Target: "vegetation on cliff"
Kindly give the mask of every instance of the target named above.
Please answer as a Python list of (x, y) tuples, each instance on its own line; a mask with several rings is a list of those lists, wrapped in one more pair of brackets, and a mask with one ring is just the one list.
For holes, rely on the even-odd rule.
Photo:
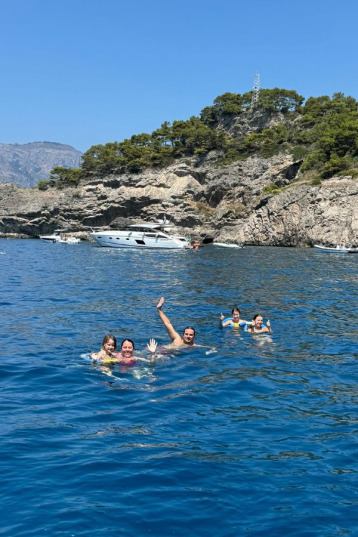
[[(337, 174), (358, 175), (358, 102), (352, 97), (346, 97), (341, 93), (336, 93), (332, 96), (311, 97), (304, 103), (305, 99), (293, 90), (276, 89), (261, 89), (257, 102), (251, 107), (252, 92), (242, 94), (226, 93), (216, 98), (213, 105), (203, 109), (199, 117), (194, 116), (185, 121), (166, 122), (150, 134), (145, 133), (133, 135), (130, 139), (93, 146), (84, 154), (81, 169), (56, 168), (52, 170), (49, 181), (40, 181), (39, 188), (76, 186), (79, 182), (93, 176), (102, 177), (111, 174), (136, 173), (148, 168), (164, 167), (185, 156), (204, 156), (214, 149), (218, 152), (218, 164), (224, 165), (256, 155), (266, 158), (281, 152), (291, 153), (294, 161), (301, 161), (300, 172), (317, 180), (325, 179)], [(227, 126), (240, 121), (251, 121), (251, 131), (234, 136)], [(268, 128), (255, 127), (255, 120), (260, 114), (268, 116), (275, 124)]]

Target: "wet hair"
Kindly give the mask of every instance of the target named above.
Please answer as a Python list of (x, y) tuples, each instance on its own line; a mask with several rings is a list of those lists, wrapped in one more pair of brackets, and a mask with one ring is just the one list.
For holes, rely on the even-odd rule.
[(104, 346), (109, 340), (113, 340), (114, 344), (114, 350), (118, 349), (117, 348), (117, 341), (115, 336), (111, 334), (108, 334), (104, 336), (102, 343), (102, 348), (104, 348)]
[(238, 312), (240, 316), (240, 310), (236, 305), (232, 310), (232, 314), (233, 316), (234, 312)]
[(133, 341), (132, 340), (127, 338), (128, 339), (124, 339), (121, 343), (120, 348), (122, 349), (123, 346), (125, 342), (130, 342), (132, 344), (133, 348), (134, 351), (135, 346)]
[(194, 331), (194, 338), (196, 333), (195, 329), (191, 326), (188, 326), (184, 328), (183, 333), (184, 334), (187, 329), (190, 329)]
[(255, 314), (253, 317), (253, 321), (255, 321), (257, 317), (262, 317), (262, 315), (260, 314)]

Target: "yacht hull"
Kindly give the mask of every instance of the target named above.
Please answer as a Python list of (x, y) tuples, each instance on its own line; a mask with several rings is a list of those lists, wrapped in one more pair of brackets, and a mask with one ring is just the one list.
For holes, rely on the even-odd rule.
[(326, 247), (319, 245), (314, 245), (314, 246), (318, 251), (330, 253), (344, 254), (348, 253), (349, 254), (357, 254), (358, 252), (358, 248), (338, 247), (332, 248), (334, 247)]
[(167, 249), (185, 249), (189, 248), (188, 243), (184, 237), (177, 237), (163, 236), (163, 234), (140, 232), (112, 231), (114, 232), (102, 232), (90, 233), (90, 235), (101, 247), (142, 249), (144, 248)]

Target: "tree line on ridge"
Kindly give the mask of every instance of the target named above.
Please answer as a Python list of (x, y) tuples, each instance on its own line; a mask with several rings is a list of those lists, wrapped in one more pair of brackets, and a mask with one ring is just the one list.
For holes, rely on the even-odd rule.
[[(261, 90), (257, 101), (252, 108), (252, 91), (244, 94), (226, 93), (214, 99), (213, 105), (203, 108), (199, 117), (193, 116), (186, 120), (166, 122), (150, 134), (146, 133), (136, 134), (122, 141), (93, 146), (84, 153), (81, 168), (72, 168), (57, 167), (52, 170), (48, 181), (40, 181), (38, 189), (72, 187), (95, 176), (100, 178), (112, 174), (137, 173), (150, 168), (164, 168), (180, 158), (195, 156), (201, 157), (214, 150), (219, 150), (218, 165), (227, 165), (239, 160), (244, 160), (253, 155), (268, 158), (281, 152), (291, 153), (294, 161), (303, 161), (299, 170), (315, 183), (338, 174), (358, 177), (358, 103), (354, 98), (339, 92), (331, 96), (311, 97), (306, 100), (295, 91), (276, 88)], [(224, 119), (230, 120), (247, 114), (260, 112), (280, 116), (276, 125), (247, 135), (233, 136), (218, 127)]]

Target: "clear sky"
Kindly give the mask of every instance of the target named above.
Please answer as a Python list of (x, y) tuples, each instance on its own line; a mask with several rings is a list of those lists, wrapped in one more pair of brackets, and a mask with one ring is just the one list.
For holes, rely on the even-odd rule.
[(68, 144), (83, 152), (93, 145), (122, 140), (134, 134), (153, 131), (165, 121), (185, 120), (213, 103), (214, 98), (226, 92), (243, 93), (252, 90), (255, 73), (260, 73), (262, 88), (293, 89), (305, 97), (327, 95), (339, 91), (358, 99), (357, 41), (358, 0), (244, 0), (14, 0), (10, 2), (3, 0), (0, 15), (0, 107), (0, 143), (26, 143), (36, 141), (50, 141)]

